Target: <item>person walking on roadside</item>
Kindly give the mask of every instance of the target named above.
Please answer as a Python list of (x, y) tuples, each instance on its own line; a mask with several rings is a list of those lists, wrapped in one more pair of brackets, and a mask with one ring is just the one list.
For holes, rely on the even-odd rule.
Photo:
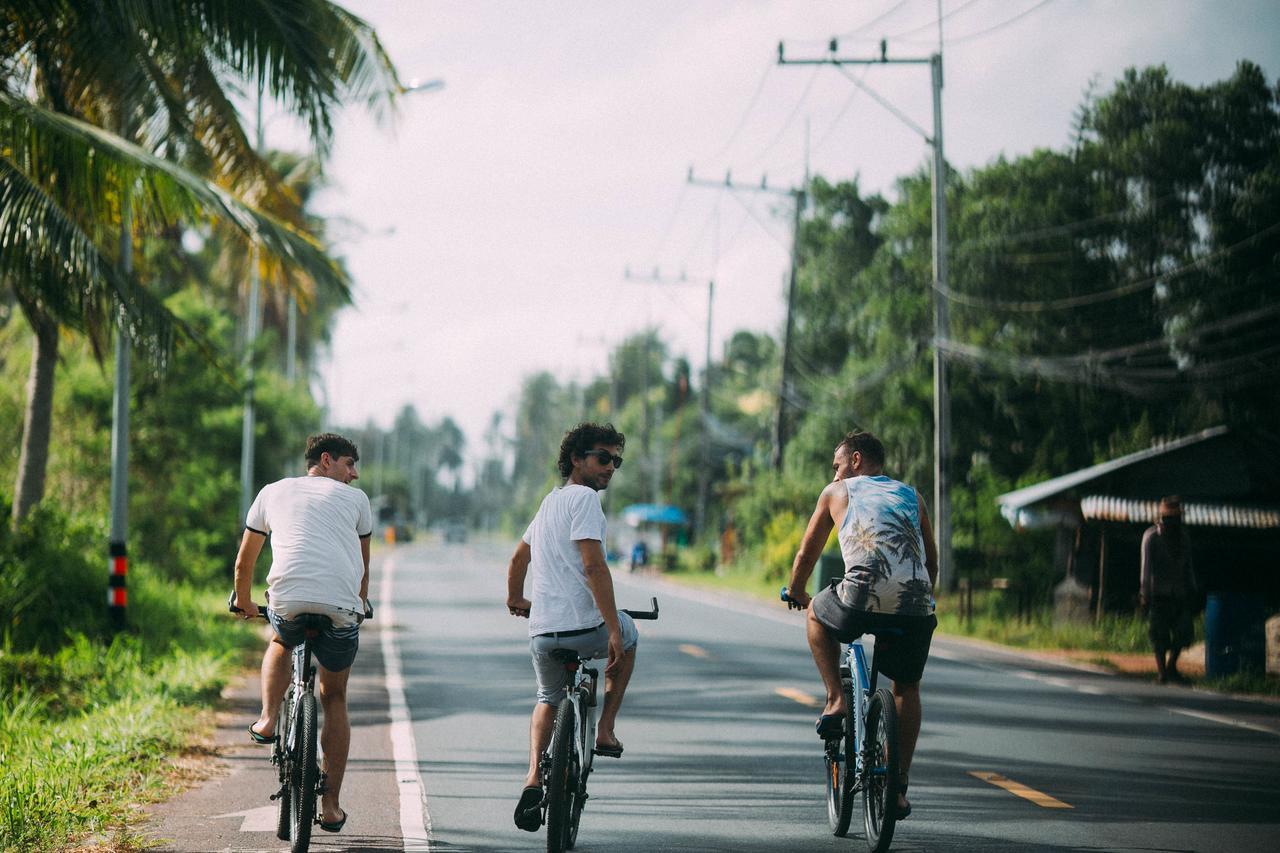
[[(817, 724), (818, 734), (826, 738), (842, 732), (850, 712), (841, 687), (838, 644), (853, 642), (865, 633), (880, 634), (879, 629), (898, 628), (902, 635), (876, 638), (876, 667), (892, 680), (898, 718), (900, 753), (900, 788), (897, 817), (902, 820), (912, 812), (906, 796), (909, 772), (921, 724), (920, 684), (936, 623), (932, 592), (938, 574), (937, 552), (924, 500), (916, 489), (884, 475), (885, 449), (871, 432), (849, 432), (836, 447), (833, 458), (834, 480), (821, 492), (793, 564), (787, 597), (808, 610), (807, 638), (826, 691), (826, 702)], [(807, 582), (833, 528), (837, 530), (846, 573), (811, 599), (806, 590)]]
[(246, 620), (258, 616), (259, 608), (252, 600), (253, 569), (264, 543), (270, 535), (273, 561), (267, 577), (269, 605), (266, 613), (274, 631), (263, 658), (261, 675), (262, 707), (260, 717), (247, 728), (253, 742), (260, 744), (274, 743), (280, 706), (290, 678), (290, 650), (305, 638), (304, 628), (295, 621), (300, 614), (317, 613), (327, 616), (333, 625), (312, 641), (319, 674), (319, 695), (323, 713), (322, 739), (324, 784), (319, 825), (324, 831), (339, 832), (348, 818), (339, 799), (350, 743), (350, 726), (347, 705), (347, 682), (358, 648), (358, 633), (368, 595), (370, 546), (373, 523), (368, 496), (349, 484), (358, 478), (356, 445), (340, 435), (325, 433), (309, 437), (305, 450), (307, 475), (278, 481), (263, 488), (249, 509), (235, 565), (235, 602)]
[(1167, 495), (1159, 501), (1159, 521), (1144, 532), (1141, 545), (1140, 578), (1140, 605), (1149, 618), (1149, 637), (1153, 646), (1159, 683), (1177, 682), (1184, 684), (1186, 680), (1177, 670), (1178, 657), (1193, 640), (1192, 618), (1197, 585), (1192, 562), (1189, 538), (1182, 524), (1181, 498)]
[[(621, 467), (625, 436), (607, 424), (582, 423), (566, 434), (559, 449), (558, 470), (565, 484), (552, 490), (544, 499), (509, 562), (507, 607), (511, 615), (529, 618), (530, 651), (537, 685), (536, 702), (531, 716), (529, 766), (514, 817), (517, 828), (533, 832), (541, 826), (542, 789), (539, 764), (550, 741), (557, 705), (567, 694), (569, 673), (551, 655), (556, 649), (572, 649), (584, 660), (606, 656), (604, 699), (597, 730), (596, 755), (619, 758), (624, 748), (615, 735), (616, 718), (634, 668), (638, 634), (632, 618), (616, 609), (613, 584), (604, 549), (606, 524), (598, 493), (607, 488), (615, 471)], [(524, 585), (528, 574), (532, 574), (532, 599), (524, 597)]]

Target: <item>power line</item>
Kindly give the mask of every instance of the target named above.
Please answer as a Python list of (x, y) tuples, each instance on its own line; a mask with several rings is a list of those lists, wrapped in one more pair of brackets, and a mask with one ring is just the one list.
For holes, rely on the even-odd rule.
[(863, 24), (848, 32), (839, 35), (834, 38), (845, 39), (851, 38), (864, 32), (883, 20), (886, 19), (908, 4), (908, 0), (902, 0), (893, 6), (885, 12), (880, 14)]
[(937, 17), (925, 24), (884, 37), (888, 40), (894, 40), (923, 31), (931, 29), (979, 1), (980, 0), (968, 0), (949, 12)]
[(736, 127), (720, 150), (707, 159), (714, 161), (720, 159), (731, 147), (744, 127), (764, 88), (767, 80), (774, 67), (773, 63), (769, 63), (759, 81), (756, 89), (748, 103)]
[(982, 37), (1002, 29), (1024, 18), (1049, 4), (1053, 0), (1042, 0), (1034, 6), (1000, 23), (986, 29), (949, 39), (944, 42), (948, 46), (962, 43)]
[(1212, 262), (1228, 256), (1275, 232), (1280, 230), (1280, 222), (1276, 222), (1264, 229), (1236, 243), (1218, 250), (1183, 266), (1105, 290), (1079, 296), (1048, 300), (1022, 301), (1007, 301), (981, 298), (954, 291), (948, 287), (943, 294), (947, 299), (970, 308), (995, 309), (1020, 313), (1029, 313), (1074, 308), (1097, 304), (1124, 297), (1172, 280), (1204, 268)]

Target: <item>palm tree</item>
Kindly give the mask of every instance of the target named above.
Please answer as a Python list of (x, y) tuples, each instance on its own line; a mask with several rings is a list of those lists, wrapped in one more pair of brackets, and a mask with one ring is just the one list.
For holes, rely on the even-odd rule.
[(378, 105), (401, 89), (390, 62), (369, 25), (327, 0), (172, 0), (164, 2), (103, 3), (92, 0), (3, 0), (0, 4), (0, 247), (0, 280), (11, 289), (35, 336), (14, 502), (14, 519), (21, 519), (43, 496), (58, 340), (63, 327), (89, 336), (99, 357), (115, 321), (126, 321), (146, 352), (161, 360), (177, 323), (141, 284), (119, 273), (113, 248), (121, 227), (123, 199), (130, 196), (140, 229), (158, 228), (180, 221), (218, 216), (279, 260), (302, 270), (319, 284), (346, 294), (346, 277), (305, 232), (302, 210), (248, 142), (228, 90), (247, 84), (304, 117), (319, 152), (325, 152), (332, 136), (332, 116), (339, 103), (359, 97)]

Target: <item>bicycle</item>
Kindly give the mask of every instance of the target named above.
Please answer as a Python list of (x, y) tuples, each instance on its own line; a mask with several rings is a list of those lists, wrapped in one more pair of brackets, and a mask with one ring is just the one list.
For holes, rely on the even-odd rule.
[[(588, 797), (587, 780), (592, 770), (596, 725), (594, 712), (597, 702), (599, 673), (596, 668), (584, 666), (575, 650), (557, 649), (551, 653), (572, 675), (568, 695), (558, 704), (549, 746), (540, 759), (540, 771), (544, 795), (539, 805), (547, 828), (547, 853), (562, 853), (573, 848), (576, 843), (581, 815)], [(659, 611), (657, 599), (651, 597), (651, 609), (647, 611), (622, 610), (636, 620), (657, 620)]]
[[(278, 803), (276, 838), (291, 842), (290, 853), (306, 853), (309, 847), (312, 825), (319, 822), (316, 807), (317, 798), (325, 793), (325, 779), (317, 760), (318, 708), (314, 690), (316, 672), (309, 641), (332, 624), (329, 617), (319, 614), (303, 614), (296, 618), (305, 627), (305, 640), (292, 649), (292, 678), (281, 705), (271, 759), (278, 769), (280, 789), (269, 798)], [(235, 606), (234, 590), (228, 600), (228, 611), (240, 614), (243, 610)], [(372, 605), (366, 600), (362, 622), (373, 618)], [(259, 610), (259, 618), (268, 619), (264, 608)]]
[[(840, 672), (842, 687), (850, 714), (840, 732), (823, 738), (826, 772), (826, 796), (829, 824), (834, 836), (846, 837), (852, 820), (853, 802), (859, 792), (863, 794), (863, 818), (868, 848), (875, 853), (887, 851), (892, 840), (897, 820), (897, 802), (900, 791), (900, 760), (896, 703), (889, 688), (876, 687), (878, 673), (874, 653), (870, 666), (860, 639), (847, 644), (842, 657)], [(782, 587), (781, 598), (791, 609), (803, 609), (787, 595), (787, 587)], [(885, 636), (901, 636), (901, 629), (887, 629)]]

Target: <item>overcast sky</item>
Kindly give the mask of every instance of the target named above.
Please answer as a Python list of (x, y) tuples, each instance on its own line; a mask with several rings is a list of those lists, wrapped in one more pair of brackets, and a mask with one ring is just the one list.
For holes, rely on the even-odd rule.
[[(789, 188), (803, 181), (808, 127), (810, 170), (832, 181), (859, 177), (863, 190), (893, 194), (894, 180), (928, 163), (923, 138), (832, 67), (777, 66), (777, 44), (786, 41), (788, 58), (821, 56), (835, 34), (843, 56), (872, 56), (887, 36), (889, 57), (926, 57), (937, 48), (937, 0), (770, 0), (633, 0), (629, 2), (445, 2), (441, 0), (349, 0), (348, 7), (374, 25), (405, 80), (443, 78), (444, 90), (405, 97), (394, 127), (381, 126), (354, 108), (340, 120), (322, 212), (352, 220), (340, 246), (356, 281), (356, 306), (341, 313), (320, 390), (334, 425), (388, 423), (402, 404), (413, 403), (425, 421), (450, 415), (464, 428), (474, 453), (494, 410), (511, 411), (522, 377), (545, 368), (564, 381), (602, 374), (610, 348), (650, 323), (700, 370), (705, 346), (706, 279), (715, 277), (714, 352), (738, 328), (778, 332), (782, 319), (790, 221), (785, 198), (686, 185), (687, 169), (718, 180), (731, 168), (734, 180)], [(1178, 80), (1198, 85), (1229, 76), (1241, 58), (1258, 62), (1271, 80), (1280, 72), (1280, 3), (1270, 0), (943, 0), (944, 140), (948, 160), (961, 170), (1069, 142), (1073, 114), (1092, 79), (1105, 92), (1125, 67), (1164, 63)], [(892, 65), (849, 69), (920, 128), (933, 130), (928, 66)], [(665, 286), (624, 281), (626, 266), (674, 277), (683, 270), (695, 284)], [(295, 135), (284, 121), (268, 124), (268, 143), (286, 147)]]

